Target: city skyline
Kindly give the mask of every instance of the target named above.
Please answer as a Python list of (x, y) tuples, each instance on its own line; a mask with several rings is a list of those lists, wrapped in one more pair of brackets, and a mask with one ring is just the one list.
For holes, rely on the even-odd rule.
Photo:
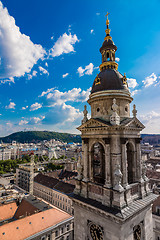
[[(141, 133), (160, 133), (159, 123), (160, 119), (159, 95), (160, 79), (158, 67), (160, 63), (160, 51), (159, 47), (160, 31), (160, 25), (158, 15), (158, 11), (160, 6), (160, 2), (155, 0), (151, 2), (147, 1), (138, 2), (137, 0), (133, 2), (125, 1), (114, 1), (114, 3), (103, 1), (82, 1), (79, 4), (74, 1), (61, 1), (61, 6), (57, 3), (51, 0), (41, 1), (33, 1), (22, 2), (18, 0), (13, 1), (9, 0), (6, 2), (0, 0), (0, 85), (1, 89), (0, 98), (0, 125), (1, 137), (10, 133), (26, 129), (31, 130), (46, 130), (79, 133), (76, 129), (81, 123), (83, 116), (83, 109), (89, 95), (94, 80), (99, 71), (99, 66), (101, 63), (101, 55), (99, 51), (104, 39), (106, 26), (105, 23), (107, 10), (110, 14), (109, 15), (111, 34), (113, 40), (118, 49), (116, 53), (116, 60), (119, 65), (119, 70), (122, 74), (126, 73), (130, 90), (134, 99), (133, 104), (136, 104), (138, 112), (138, 117), (147, 128)], [(87, 107), (90, 115), (90, 108), (87, 103)]]

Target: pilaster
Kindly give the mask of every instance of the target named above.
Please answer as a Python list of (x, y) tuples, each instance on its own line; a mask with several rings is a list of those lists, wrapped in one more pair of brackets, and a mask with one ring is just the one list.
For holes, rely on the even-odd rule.
[(86, 182), (88, 181), (88, 173), (89, 157), (89, 140), (90, 139), (86, 138), (81, 139), (83, 140), (83, 181)]
[(121, 138), (121, 146), (122, 156), (121, 160), (122, 172), (123, 176), (122, 177), (122, 185), (125, 189), (128, 185), (128, 181), (127, 170), (127, 161), (126, 146), (127, 138)]
[(116, 184), (114, 174), (117, 165), (120, 165), (121, 168), (121, 150), (120, 137), (117, 135), (112, 135), (111, 140), (110, 148), (111, 156), (111, 164), (112, 180), (112, 185), (114, 186)]
[(137, 169), (137, 179), (135, 179), (139, 182), (143, 182), (142, 175), (142, 170), (141, 155), (141, 146), (140, 144), (141, 138), (137, 138), (135, 139), (136, 149), (136, 155)]
[(105, 185), (108, 189), (109, 188), (112, 186), (111, 181), (111, 166), (110, 151), (110, 138), (105, 138), (103, 139), (105, 143)]

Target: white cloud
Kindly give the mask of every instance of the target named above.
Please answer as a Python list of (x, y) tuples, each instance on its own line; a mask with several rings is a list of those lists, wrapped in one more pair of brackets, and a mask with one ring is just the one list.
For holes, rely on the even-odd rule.
[(11, 128), (13, 125), (11, 122), (7, 122), (6, 125)]
[(30, 111), (34, 111), (42, 107), (42, 104), (41, 104), (37, 102), (33, 104), (30, 106)]
[(28, 107), (27, 105), (26, 107), (22, 107), (22, 110), (26, 110)]
[(45, 66), (48, 67), (48, 63), (46, 62), (45, 61)]
[(49, 74), (49, 72), (45, 69), (43, 67), (39, 66), (39, 70), (44, 74), (50, 75)]
[(138, 86), (138, 84), (136, 80), (136, 79), (131, 78), (127, 78), (127, 83), (128, 81), (129, 88), (136, 88), (134, 87)]
[(121, 59), (117, 57), (116, 56), (115, 61), (119, 62), (120, 60)]
[(14, 102), (10, 102), (8, 106), (4, 107), (7, 109), (15, 109), (16, 104)]
[(74, 102), (83, 102), (87, 101), (88, 98), (91, 90), (91, 88), (90, 88), (85, 91), (83, 90), (82, 92), (81, 88), (74, 88), (71, 90), (65, 92), (61, 92), (58, 90), (53, 89), (55, 88), (50, 88), (52, 89), (48, 89), (46, 92), (42, 92), (41, 96), (44, 97), (45, 95), (45, 99), (47, 102), (48, 106), (62, 105), (64, 103), (69, 101)]
[(2, 84), (9, 83), (10, 86), (11, 83), (15, 83), (14, 78), (13, 77), (9, 77), (11, 78), (0, 80), (1, 85)]
[(101, 13), (97, 12), (96, 15), (99, 16), (100, 14)]
[(38, 97), (42, 97), (47, 94), (53, 91), (55, 88), (49, 88), (51, 89), (47, 89), (47, 91), (43, 91), (41, 95)]
[(141, 82), (143, 82), (145, 87), (148, 87), (152, 85), (157, 82), (157, 77), (155, 73), (152, 73), (151, 75), (145, 78), (146, 79)]
[(49, 110), (45, 116), (45, 118), (42, 122), (43, 124), (50, 125), (54, 125), (54, 129), (59, 130), (64, 130), (69, 129), (69, 127), (73, 129), (78, 125), (79, 125), (83, 117), (83, 112), (82, 112), (78, 109), (66, 103), (69, 102), (84, 102), (88, 99), (90, 92), (91, 88), (90, 88), (85, 91), (80, 88), (74, 88), (70, 90), (65, 92), (62, 92), (58, 90), (53, 89), (49, 89), (41, 94), (42, 98), (43, 106), (51, 107), (49, 109)]
[(21, 120), (19, 123), (20, 127), (21, 125), (25, 125), (28, 124), (28, 121), (24, 120)]
[(137, 90), (137, 89), (131, 92), (132, 97), (133, 96), (137, 94), (137, 93), (141, 91), (142, 90)]
[(34, 70), (32, 73), (33, 74), (28, 74), (28, 80), (32, 79), (33, 77), (37, 76), (37, 71)]
[(41, 123), (43, 119), (44, 121), (45, 117), (46, 116), (42, 116), (40, 117), (34, 117), (30, 118), (29, 124), (32, 124), (30, 125)]
[(83, 76), (84, 74), (88, 75), (92, 75), (94, 69), (97, 69), (99, 67), (94, 67), (93, 63), (88, 64), (90, 65), (85, 66), (84, 70), (81, 66), (77, 69), (77, 71), (79, 75), (79, 77)]
[(54, 125), (52, 124), (56, 125), (58, 124), (60, 129), (62, 129), (68, 127), (68, 124), (72, 124), (70, 126), (74, 123), (76, 122), (77, 125), (81, 123), (80, 122), (83, 117), (83, 112), (79, 112), (81, 111), (70, 105), (65, 105), (67, 104), (63, 103), (60, 105), (56, 105), (47, 113), (43, 122), (44, 124), (51, 125), (49, 124)]
[(149, 112), (145, 114), (140, 115), (139, 118), (145, 126), (146, 128), (144, 132), (147, 133), (157, 134), (160, 133), (160, 124), (159, 126), (160, 118), (160, 112), (157, 112), (153, 110), (154, 111)]
[(15, 19), (9, 15), (8, 10), (4, 8), (0, 0), (0, 13), (1, 11), (0, 18), (0, 49), (1, 57), (0, 74), (0, 78), (3, 79), (7, 79), (11, 77), (17, 77), (24, 76), (25, 73), (29, 73), (34, 65), (35, 64), (36, 64), (38, 60), (43, 58), (45, 53), (45, 51), (41, 45), (35, 44), (31, 41), (29, 36), (25, 36), (27, 35), (21, 33), (19, 28), (15, 23)]
[[(28, 119), (24, 120), (26, 119), (23, 119), (17, 124), (21, 126), (22, 125), (27, 125), (25, 124), (30, 125), (32, 125), (41, 123), (43, 119), (44, 121), (45, 117), (46, 116), (43, 116), (39, 117), (32, 117)], [(24, 118), (23, 116), (22, 118)]]
[(78, 38), (77, 38), (76, 34), (72, 35), (70, 32), (68, 36), (67, 33), (64, 33), (63, 35), (59, 37), (57, 41), (56, 41), (54, 45), (50, 50), (50, 55), (53, 57), (59, 56), (65, 53), (75, 52), (73, 45), (77, 42), (79, 42)]
[(61, 76), (64, 78), (68, 76), (70, 74), (68, 73), (64, 74)]
[(160, 118), (160, 113), (154, 112), (156, 111), (152, 111), (146, 114), (140, 115), (141, 120), (144, 121), (148, 121), (152, 119), (159, 118)]
[(91, 29), (90, 32), (92, 35), (94, 33), (94, 29)]

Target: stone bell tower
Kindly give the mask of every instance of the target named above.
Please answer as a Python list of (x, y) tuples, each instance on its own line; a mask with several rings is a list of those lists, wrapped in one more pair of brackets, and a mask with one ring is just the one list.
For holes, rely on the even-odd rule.
[(81, 131), (82, 143), (82, 158), (80, 158), (78, 165), (78, 176), (76, 180), (76, 186), (73, 197), (74, 210), (75, 214), (74, 237), (75, 240), (133, 240), (149, 240), (153, 239), (151, 203), (155, 200), (156, 196), (151, 193), (148, 184), (148, 180), (145, 174), (145, 168), (141, 160), (140, 131), (144, 129), (144, 125), (136, 118), (137, 111), (135, 105), (132, 112), (134, 116), (130, 116), (130, 104), (133, 100), (128, 87), (126, 75), (123, 75), (118, 72), (118, 65), (115, 61), (115, 53), (117, 49), (110, 35), (109, 22), (107, 13), (106, 30), (106, 35), (100, 51), (102, 55), (102, 63), (100, 66), (100, 72), (95, 78), (89, 98), (88, 102), (91, 107), (91, 117), (88, 121), (86, 105), (84, 111), (84, 118), (82, 121), (82, 125), (77, 129)]

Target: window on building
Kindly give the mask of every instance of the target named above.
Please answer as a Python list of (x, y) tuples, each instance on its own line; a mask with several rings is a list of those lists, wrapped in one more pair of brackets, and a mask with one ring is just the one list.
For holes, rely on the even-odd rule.
[(95, 182), (99, 183), (104, 184), (105, 180), (105, 159), (104, 155), (105, 157), (104, 147), (98, 142), (94, 144), (92, 148), (92, 159), (93, 173), (93, 177)]
[(64, 240), (64, 236), (63, 235), (60, 239), (60, 240)]
[(67, 231), (71, 230), (70, 229), (70, 224), (67, 224)]
[(66, 240), (69, 240), (70, 238), (69, 234), (66, 238)]
[(43, 236), (42, 235), (41, 240), (45, 240), (46, 238), (47, 237)]
[(130, 144), (132, 143), (128, 143), (126, 144), (127, 156), (127, 165), (128, 179), (128, 183), (130, 184), (134, 182), (135, 174), (134, 158), (134, 150), (132, 145)]
[(55, 235), (57, 238), (58, 234), (58, 230), (56, 230)]
[(51, 240), (51, 235), (50, 234), (47, 236), (47, 240)]
[(61, 230), (61, 234), (65, 233), (64, 232), (64, 228), (62, 226)]

